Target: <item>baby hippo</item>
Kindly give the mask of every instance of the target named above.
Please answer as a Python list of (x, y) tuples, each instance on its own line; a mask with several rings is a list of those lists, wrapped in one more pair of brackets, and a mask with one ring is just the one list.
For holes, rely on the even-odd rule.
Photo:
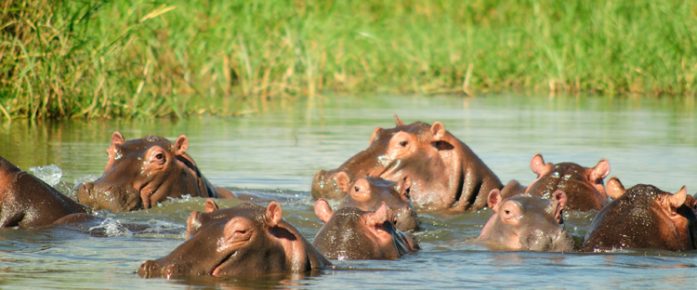
[(180, 197), (184, 195), (189, 195), (195, 197), (217, 197), (226, 198), (233, 197), (232, 193), (222, 188), (216, 188), (202, 175), (193, 159), (185, 152), (188, 148), (188, 138), (184, 135), (179, 136), (173, 143), (164, 138), (156, 136), (148, 136), (144, 138), (126, 141), (120, 132), (114, 132), (112, 136), (111, 145), (107, 148), (108, 158), (103, 175), (94, 182), (88, 182), (80, 185), (76, 194), (78, 201), (97, 210), (102, 209), (118, 212), (149, 208), (170, 197)]
[(518, 194), (504, 198), (498, 189), (493, 189), (488, 196), (488, 205), (494, 213), (484, 226), (478, 240), (490, 248), (498, 250), (510, 250), (517, 251), (521, 250), (565, 252), (573, 250), (574, 240), (565, 232), (560, 224), (562, 212), (567, 201), (566, 194), (562, 191), (555, 191), (548, 200), (535, 195), (525, 194)]
[(403, 231), (412, 231), (418, 229), (418, 221), (416, 212), (413, 208), (409, 200), (409, 178), (404, 178), (399, 184), (376, 177), (363, 177), (351, 182), (349, 177), (345, 172), (340, 172), (335, 175), (336, 183), (346, 195), (338, 208), (350, 207), (354, 207), (364, 211), (376, 211), (383, 202), (391, 209), (394, 214), (394, 223), (397, 229)]
[(88, 218), (84, 208), (72, 200), (38, 178), (20, 169), (0, 156), (0, 228), (10, 227), (27, 228), (33, 228), (67, 222), (75, 219)]
[(320, 199), (315, 202), (315, 213), (319, 219), (325, 223), (315, 237), (313, 244), (320, 252), (329, 258), (334, 259), (397, 259), (406, 254), (417, 251), (419, 247), (415, 240), (409, 235), (395, 229), (392, 222), (393, 218), (392, 211), (383, 203), (376, 211), (364, 211), (351, 207), (345, 207), (333, 212), (326, 200)]
[(693, 210), (687, 202), (693, 203), (688, 197), (687, 192), (684, 186), (676, 193), (672, 194), (659, 189), (653, 185), (639, 184), (626, 190), (618, 179), (613, 177), (607, 182), (607, 192), (614, 200), (600, 211), (591, 224), (591, 229), (586, 237), (582, 250), (589, 251), (629, 248), (654, 249), (661, 249), (675, 251), (681, 251), (697, 249), (697, 219)]
[(233, 208), (219, 209), (216, 203), (209, 199), (206, 203), (204, 213), (193, 211), (188, 219), (186, 232), (187, 240), (162, 259), (145, 261), (139, 268), (138, 273), (141, 277), (148, 278), (155, 277), (174, 278), (202, 276), (248, 278), (274, 274), (293, 274), (314, 272), (331, 265), (315, 248), (304, 239), (294, 227), (283, 220), (281, 205), (273, 201), (268, 204), (266, 208), (251, 204), (243, 204)]
[(560, 190), (564, 191), (568, 198), (567, 209), (584, 211), (591, 210), (599, 210), (607, 203), (608, 199), (605, 191), (603, 179), (610, 173), (610, 166), (608, 161), (604, 159), (599, 161), (595, 166), (590, 168), (581, 166), (575, 163), (565, 162), (554, 164), (545, 162), (541, 154), (536, 154), (531, 160), (530, 167), (533, 172), (537, 174), (537, 179), (528, 186), (526, 192), (535, 195), (544, 196), (548, 196), (556, 190)]

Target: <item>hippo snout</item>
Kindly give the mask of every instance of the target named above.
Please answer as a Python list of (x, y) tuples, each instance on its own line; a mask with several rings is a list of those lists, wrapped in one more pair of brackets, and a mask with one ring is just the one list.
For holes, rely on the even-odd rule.
[(323, 198), (337, 199), (344, 196), (344, 192), (340, 190), (333, 178), (336, 172), (333, 171), (319, 170), (313, 177), (312, 185), (311, 190), (311, 194), (314, 199)]
[(87, 182), (80, 184), (78, 188), (76, 193), (76, 197), (79, 203), (85, 204), (93, 199), (92, 193), (94, 188), (94, 183), (90, 182)]
[(419, 226), (418, 219), (416, 213), (413, 209), (409, 208), (396, 210), (395, 215), (395, 227), (402, 231), (411, 231), (418, 230)]
[(155, 261), (151, 260), (147, 260), (141, 264), (138, 271), (138, 275), (143, 278), (149, 278), (158, 277), (160, 274), (160, 265)]
[(564, 230), (560, 230), (550, 233), (546, 233), (540, 230), (536, 230), (527, 238), (527, 248), (532, 251), (542, 251), (563, 252), (572, 251), (574, 246), (574, 242), (572, 238)]

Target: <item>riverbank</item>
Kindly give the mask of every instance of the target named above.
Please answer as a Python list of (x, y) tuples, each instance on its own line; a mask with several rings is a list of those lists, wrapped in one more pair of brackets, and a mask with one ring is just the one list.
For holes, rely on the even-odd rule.
[(521, 3), (505, 1), (383, 1), (368, 4), (358, 1), (209, 1), (204, 3), (185, 1), (67, 1), (57, 4), (49, 0), (0, 1), (0, 113), (4, 118), (98, 118), (168, 116), (185, 117), (194, 114), (232, 115), (263, 110), (272, 104), (288, 102), (325, 93), (474, 94), (507, 91), (525, 91), (544, 94), (581, 94), (696, 97), (697, 52), (697, 3), (688, 1), (526, 1)]

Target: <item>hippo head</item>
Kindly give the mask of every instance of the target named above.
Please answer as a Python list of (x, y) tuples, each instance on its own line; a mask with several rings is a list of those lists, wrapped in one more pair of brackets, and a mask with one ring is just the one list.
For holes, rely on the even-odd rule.
[(251, 204), (244, 204), (233, 208), (221, 209), (210, 199), (206, 201), (204, 213), (193, 211), (188, 219), (186, 232), (187, 240), (162, 259), (145, 261), (139, 268), (138, 273), (141, 277), (148, 278), (155, 277), (174, 278), (203, 276), (247, 278), (275, 274), (305, 273), (318, 270), (331, 264), (312, 247), (299, 233), (295, 228), (282, 219), (282, 207), (276, 202), (270, 202), (266, 208)]
[(384, 201), (394, 214), (394, 222), (397, 229), (404, 231), (416, 230), (418, 227), (418, 222), (417, 215), (410, 202), (409, 197), (409, 179), (405, 178), (399, 184), (379, 178), (373, 177), (362, 177), (352, 182), (347, 174), (343, 172), (339, 172), (335, 177), (336, 183), (342, 191), (347, 193), (339, 207), (354, 207), (364, 211), (376, 211)]
[(561, 222), (561, 216), (567, 200), (566, 195), (563, 191), (555, 191), (548, 200), (538, 196), (527, 194), (519, 194), (503, 198), (499, 189), (493, 189), (488, 196), (488, 205), (494, 213), (484, 226), (478, 239), (486, 245), (494, 249), (511, 250), (550, 251), (564, 252), (573, 250), (574, 243), (572, 238), (564, 231)]
[(575, 210), (599, 210), (607, 203), (608, 199), (604, 186), (604, 178), (610, 173), (610, 166), (608, 161), (604, 159), (599, 161), (594, 167), (589, 168), (581, 166), (575, 163), (566, 162), (554, 164), (545, 162), (541, 154), (535, 154), (531, 160), (530, 167), (533, 172), (537, 174), (537, 179), (528, 186), (526, 192), (536, 195), (548, 196), (556, 190), (563, 190), (567, 195), (568, 199), (567, 208)]
[(23, 171), (7, 160), (0, 156), (0, 228), (7, 227), (32, 228), (48, 225), (55, 223), (60, 219), (75, 213), (84, 213), (85, 209), (81, 206), (38, 178)]
[(638, 184), (626, 190), (618, 178), (612, 177), (607, 183), (607, 193), (613, 200), (598, 213), (592, 222), (591, 229), (587, 235), (582, 249), (588, 251), (627, 248), (662, 249), (676, 251), (697, 249), (697, 219), (686, 190), (684, 186), (677, 192), (673, 194), (664, 191), (652, 185)]
[(435, 122), (431, 125), (421, 122), (406, 125), (396, 117), (396, 127), (388, 129), (376, 128), (372, 134), (369, 147), (353, 156), (338, 168), (333, 170), (321, 170), (313, 177), (312, 195), (316, 198), (322, 197), (333, 198), (345, 195), (337, 184), (335, 176), (343, 171), (353, 179), (364, 176), (378, 177), (395, 182), (399, 182), (407, 177), (411, 180), (410, 196), (414, 206), (420, 209), (434, 210), (452, 207), (460, 198), (465, 201), (463, 207), (471, 205), (480, 190), (486, 188), (487, 192), (491, 189), (501, 187), (500, 181), (466, 145), (447, 131), (441, 122)]
[(108, 159), (102, 176), (94, 182), (88, 182), (80, 185), (76, 194), (78, 201), (95, 209), (105, 209), (117, 212), (147, 208), (169, 197), (179, 197), (183, 195), (210, 197), (212, 189), (206, 180), (201, 175), (193, 160), (186, 152), (188, 145), (188, 138), (183, 135), (179, 136), (174, 143), (162, 137), (152, 136), (126, 141), (120, 132), (113, 132), (111, 144), (107, 149)]
[(334, 213), (325, 199), (318, 199), (315, 204), (315, 215), (325, 223), (315, 237), (313, 244), (322, 253), (331, 259), (397, 259), (403, 255), (417, 250), (418, 246), (412, 237), (395, 229), (392, 222), (393, 218), (392, 211), (383, 203), (376, 211), (364, 211), (351, 207), (340, 208)]

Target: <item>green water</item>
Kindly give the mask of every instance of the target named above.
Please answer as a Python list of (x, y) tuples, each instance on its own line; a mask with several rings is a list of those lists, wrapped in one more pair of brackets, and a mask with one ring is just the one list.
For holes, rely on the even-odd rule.
[[(0, 127), (0, 155), (45, 179), (59, 178), (58, 188), (71, 195), (73, 184), (98, 177), (106, 162), (106, 149), (113, 131), (120, 130), (127, 139), (153, 134), (174, 138), (185, 133), (190, 139), (189, 151), (203, 172), (214, 184), (252, 195), (280, 200), (284, 207), (284, 217), (311, 240), (321, 224), (312, 214), (309, 190), (312, 173), (321, 168), (334, 168), (356, 152), (365, 148), (374, 127), (393, 127), (392, 115), (396, 113), (405, 121), (442, 121), (449, 130), (468, 144), (503, 181), (515, 178), (525, 184), (535, 178), (528, 166), (530, 158), (539, 151), (550, 162), (573, 161), (590, 167), (603, 157), (610, 160), (612, 176), (618, 176), (624, 184), (649, 183), (667, 191), (676, 191), (684, 184), (692, 195), (697, 191), (697, 116), (694, 100), (686, 99), (530, 98), (499, 96), (465, 99), (454, 97), (383, 97), (377, 98), (345, 97), (320, 98), (288, 108), (275, 108), (259, 115), (225, 119), (204, 117), (185, 120), (100, 121), (27, 124), (22, 122), (4, 123)], [(697, 285), (697, 253), (644, 252), (622, 251), (601, 254), (506, 252), (491, 252), (470, 243), (490, 214), (488, 210), (456, 216), (421, 215), (424, 230), (416, 234), (423, 250), (396, 261), (334, 261), (338, 268), (314, 277), (285, 277), (253, 281), (208, 279), (175, 281), (140, 278), (134, 273), (142, 261), (164, 256), (183, 241), (184, 222), (190, 211), (202, 209), (202, 199), (165, 202), (155, 209), (124, 214), (96, 213), (107, 221), (99, 227), (108, 231), (110, 237), (93, 237), (76, 227), (34, 231), (0, 230), (0, 288), (127, 288), (131, 289), (221, 287), (342, 288), (418, 288), (455, 287), (520, 288), (668, 288)], [(592, 214), (569, 213), (567, 230), (581, 238), (587, 230)], [(148, 224), (151, 231), (133, 234), (117, 225), (126, 222)], [(223, 205), (232, 206), (236, 201), (225, 201)]]

